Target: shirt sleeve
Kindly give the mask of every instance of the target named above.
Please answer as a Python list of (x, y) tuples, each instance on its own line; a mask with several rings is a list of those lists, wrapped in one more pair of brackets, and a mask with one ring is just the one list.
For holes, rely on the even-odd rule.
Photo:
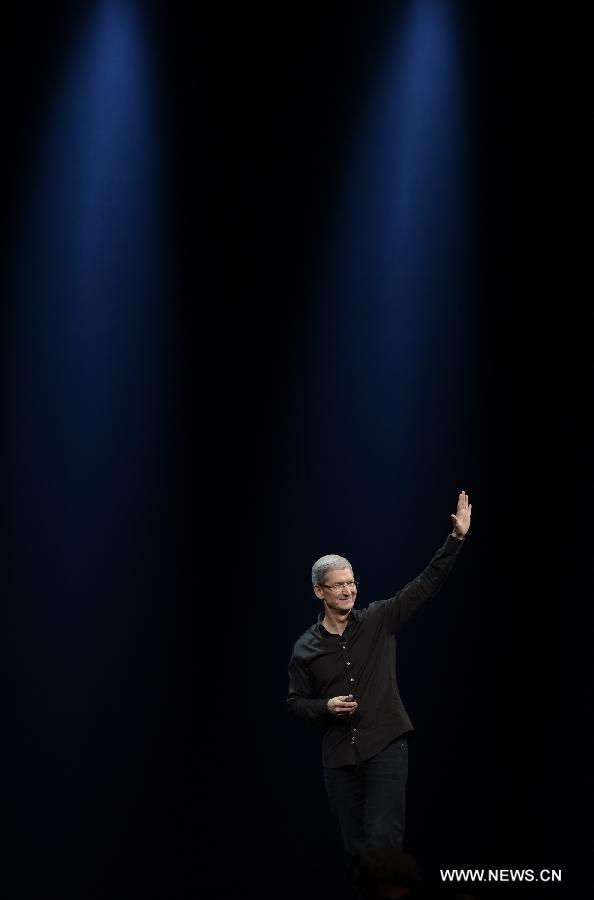
[(402, 627), (422, 606), (429, 599), (436, 595), (444, 583), (454, 564), (464, 541), (449, 535), (444, 545), (439, 549), (423, 572), (410, 582), (394, 596), (385, 601), (387, 608), (387, 617), (388, 629), (390, 633), (397, 633)]
[(319, 722), (328, 714), (327, 705), (327, 700), (313, 697), (313, 679), (306, 662), (293, 654), (288, 667), (289, 675), (289, 691), (287, 701), (289, 711), (295, 715), (310, 722)]

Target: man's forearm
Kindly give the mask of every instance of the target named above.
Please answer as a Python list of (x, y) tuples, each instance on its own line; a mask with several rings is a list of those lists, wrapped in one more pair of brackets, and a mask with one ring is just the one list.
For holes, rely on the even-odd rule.
[(328, 714), (327, 701), (323, 699), (319, 699), (300, 697), (290, 697), (287, 702), (289, 710), (295, 715), (310, 722), (320, 721)]
[[(461, 549), (460, 545), (464, 541), (452, 532), (448, 534), (447, 542), (437, 552), (429, 564), (422, 573), (405, 586), (396, 596), (389, 601), (389, 625), (391, 633), (397, 633), (404, 623), (410, 619), (426, 601), (437, 593), (445, 581)], [(451, 540), (456, 537), (456, 544)]]

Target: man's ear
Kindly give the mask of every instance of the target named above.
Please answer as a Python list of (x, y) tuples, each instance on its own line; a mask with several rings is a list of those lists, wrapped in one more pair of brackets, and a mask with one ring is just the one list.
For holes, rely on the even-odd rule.
[(318, 585), (314, 585), (313, 588), (315, 594), (318, 599), (323, 600), (324, 595), (323, 592), (322, 588)]

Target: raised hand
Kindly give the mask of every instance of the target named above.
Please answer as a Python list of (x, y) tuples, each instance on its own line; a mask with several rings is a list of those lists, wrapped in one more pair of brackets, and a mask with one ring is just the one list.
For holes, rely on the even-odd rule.
[(463, 491), (459, 494), (456, 513), (451, 515), (454, 528), (454, 535), (460, 538), (465, 536), (468, 531), (470, 526), (472, 506), (469, 502), (468, 495)]

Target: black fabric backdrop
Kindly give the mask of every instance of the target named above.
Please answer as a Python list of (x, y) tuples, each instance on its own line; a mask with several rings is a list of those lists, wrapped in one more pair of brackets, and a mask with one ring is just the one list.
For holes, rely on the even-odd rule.
[[(98, 780), (92, 748), (82, 765), (84, 812), (59, 854), (50, 837), (33, 840), (16, 798), (9, 825), (21, 879), (12, 897), (65, 894), (76, 871), (73, 896), (95, 898), (226, 896), (343, 897), (337, 839), (320, 790), (317, 742), (287, 721), (283, 707), (287, 654), (302, 617), (289, 610), (276, 586), (295, 576), (282, 528), (293, 489), (287, 444), (294, 425), (286, 398), (299, 391), (299, 356), (322, 237), (331, 217), (347, 140), (366, 90), (366, 77), (397, 16), (391, 3), (230, 8), (144, 3), (160, 81), (167, 137), (166, 179), (170, 224), (163, 244), (170, 271), (167, 300), (174, 324), (170, 394), (174, 472), (168, 473), (169, 507), (163, 528), (163, 583), (145, 586), (149, 606), (161, 612), (162, 641), (123, 720), (106, 726), (115, 748)], [(470, 658), (490, 660), (477, 678), (452, 661), (456, 734), (440, 734), (439, 753), (428, 739), (418, 748), (411, 825), (427, 872), (437, 864), (563, 867), (570, 897), (585, 876), (585, 845), (576, 819), (590, 792), (589, 560), (592, 490), (590, 420), (592, 374), (584, 268), (587, 210), (584, 141), (584, 76), (578, 25), (514, 6), (461, 3), (456, 12), (464, 40), (475, 157), (477, 369), (466, 374), (478, 410), (469, 435), (472, 484), (464, 484), (476, 506), (476, 521), (455, 587), (464, 644), (480, 641)], [(4, 30), (4, 263), (9, 273), (15, 228), (40, 134), (43, 111), (82, 7), (61, 2), (42, 10), (13, 12)], [(19, 706), (19, 648), (35, 625), (18, 620), (4, 677), (10, 709)], [(416, 717), (432, 737), (433, 691), (430, 671), (418, 689)], [(434, 808), (422, 774), (432, 769), (431, 784), (442, 783), (447, 809)], [(480, 621), (464, 618), (467, 591), (481, 610)], [(23, 763), (16, 749), (5, 767), (8, 781)], [(143, 776), (140, 794), (129, 791), (131, 773)], [(462, 750), (471, 738), (482, 751), (474, 759)], [(554, 896), (542, 887), (524, 888), (528, 896)]]

